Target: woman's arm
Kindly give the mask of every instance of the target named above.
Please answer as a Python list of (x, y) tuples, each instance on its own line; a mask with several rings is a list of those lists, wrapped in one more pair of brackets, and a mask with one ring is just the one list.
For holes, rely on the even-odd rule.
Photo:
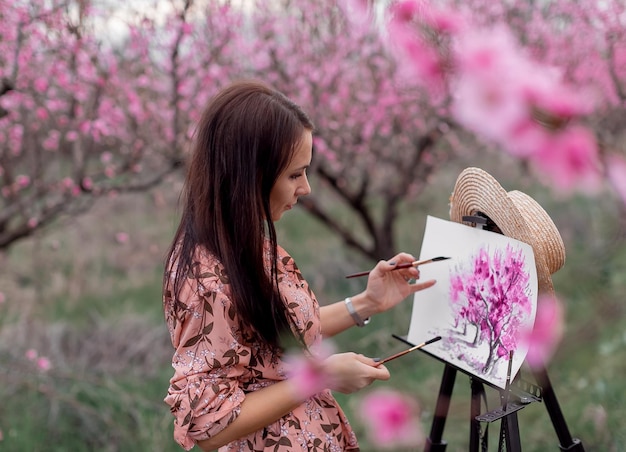
[[(405, 253), (400, 253), (389, 261), (380, 261), (369, 274), (366, 291), (351, 297), (351, 302), (358, 316), (363, 320), (375, 314), (383, 312), (395, 306), (411, 294), (435, 285), (436, 280), (430, 280), (418, 283), (409, 283), (408, 280), (419, 278), (419, 270), (414, 267), (394, 271), (396, 264), (412, 262), (416, 259), (412, 255)], [(322, 329), (322, 333), (326, 338), (337, 334), (354, 325), (355, 321), (348, 310), (345, 301), (331, 304), (320, 308), (320, 313)]]
[(247, 394), (240, 407), (240, 415), (222, 431), (210, 438), (197, 443), (200, 448), (205, 451), (211, 451), (237, 439), (244, 437), (276, 421), (303, 403), (305, 399), (299, 398), (293, 390), (289, 381), (283, 380), (272, 385)]
[[(274, 422), (289, 413), (314, 394), (302, 392), (302, 386), (290, 380), (284, 380), (247, 394), (241, 405), (238, 417), (223, 430), (207, 440), (198, 441), (198, 446), (205, 451), (212, 451), (228, 443), (248, 435)], [(322, 363), (329, 389), (347, 394), (357, 391), (370, 384), (375, 380), (387, 380), (390, 376), (388, 369), (384, 366), (378, 366), (373, 359), (350, 352), (349, 353), (335, 354), (325, 359)]]
[[(345, 300), (320, 307), (320, 318), (323, 337), (331, 337), (355, 325), (355, 321), (348, 311)], [(352, 304), (358, 316), (364, 320), (379, 312), (372, 309), (373, 303), (368, 301), (364, 292), (351, 297)]]

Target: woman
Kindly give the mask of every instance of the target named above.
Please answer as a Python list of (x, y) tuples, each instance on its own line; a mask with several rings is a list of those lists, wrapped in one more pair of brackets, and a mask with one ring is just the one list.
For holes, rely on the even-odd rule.
[(330, 387), (313, 394), (304, 393), (287, 375), (284, 353), (287, 344), (297, 343), (307, 353), (322, 340), (357, 324), (362, 326), (370, 316), (389, 309), (416, 291), (432, 286), (434, 280), (410, 285), (407, 280), (420, 277), (416, 267), (392, 272), (394, 265), (415, 260), (410, 254), (400, 253), (389, 262), (381, 261), (371, 271), (365, 291), (343, 301), (321, 307), (291, 257), (277, 243), (274, 222), (311, 191), (306, 172), (311, 162), (313, 124), (306, 114), (285, 96), (261, 83), (249, 81), (236, 83), (221, 91), (208, 105), (197, 126), (183, 197), (185, 207), (168, 255), (164, 280), (164, 310), (175, 351), (172, 364), (175, 370), (166, 399), (175, 417), (174, 439), (187, 451), (197, 443), (202, 450), (239, 451), (267, 451), (358, 450), (356, 438), (330, 390), (348, 394), (390, 376), (388, 370), (370, 358), (353, 353), (334, 354), (320, 362)]

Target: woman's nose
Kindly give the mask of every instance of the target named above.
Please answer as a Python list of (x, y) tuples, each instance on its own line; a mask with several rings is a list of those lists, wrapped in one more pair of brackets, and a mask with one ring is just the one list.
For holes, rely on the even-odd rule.
[(310, 194), (311, 193), (311, 189), (310, 185), (308, 181), (308, 177), (305, 176), (303, 185), (300, 188), (300, 194), (301, 196)]

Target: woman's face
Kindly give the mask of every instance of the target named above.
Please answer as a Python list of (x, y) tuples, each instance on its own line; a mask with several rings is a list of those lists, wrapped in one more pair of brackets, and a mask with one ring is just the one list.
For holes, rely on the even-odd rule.
[(310, 130), (305, 130), (301, 139), (294, 152), (293, 158), (287, 168), (280, 174), (271, 190), (270, 197), (270, 206), (272, 221), (278, 221), (284, 212), (293, 208), (300, 196), (308, 195), (311, 191), (306, 172), (311, 163), (312, 153), (312, 134)]

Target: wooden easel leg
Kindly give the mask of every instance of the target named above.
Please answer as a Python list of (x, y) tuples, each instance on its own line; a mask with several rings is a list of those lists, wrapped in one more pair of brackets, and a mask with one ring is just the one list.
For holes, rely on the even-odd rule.
[(469, 452), (479, 452), (480, 448), (481, 440), (480, 428), (481, 426), (480, 422), (475, 418), (481, 414), (481, 397), (485, 395), (484, 385), (479, 381), (470, 377), (471, 395), (470, 420), (470, 429)]
[(434, 416), (430, 434), (426, 441), (424, 452), (445, 452), (447, 443), (442, 440), (443, 433), (451, 399), (456, 375), (456, 369), (446, 364), (444, 370), (441, 383)]
[(534, 369), (533, 372), (538, 385), (542, 388), (542, 397), (558, 438), (559, 442), (559, 449), (563, 451), (584, 452), (584, 448), (580, 440), (572, 438), (569, 430), (561, 410), (546, 369), (543, 367), (538, 369)]
[(504, 446), (507, 452), (521, 452), (521, 444), (517, 412), (512, 412), (501, 419), (501, 425), (499, 447), (500, 452)]

